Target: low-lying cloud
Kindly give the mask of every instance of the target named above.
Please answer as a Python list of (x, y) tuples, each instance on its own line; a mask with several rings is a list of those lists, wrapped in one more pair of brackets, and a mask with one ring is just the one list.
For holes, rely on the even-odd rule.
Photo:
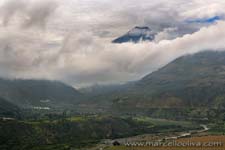
[[(73, 81), (74, 79), (78, 79), (77, 83), (78, 82), (82, 83), (97, 82), (109, 82), (127, 81), (135, 79), (139, 79), (140, 77), (157, 69), (165, 65), (176, 58), (183, 55), (188, 54), (194, 53), (203, 50), (218, 50), (225, 49), (225, 30), (223, 30), (225, 23), (223, 20), (211, 26), (202, 28), (199, 31), (192, 34), (188, 34), (182, 37), (179, 37), (173, 40), (163, 40), (158, 43), (149, 43), (145, 42), (137, 44), (128, 43), (119, 45), (115, 44), (107, 43), (94, 37), (90, 40), (89, 38), (88, 41), (83, 43), (90, 43), (85, 46), (83, 44), (80, 47), (79, 42), (82, 38), (86, 39), (86, 36), (82, 36), (77, 38), (77, 35), (74, 35), (73, 40), (68, 43), (68, 47), (59, 52), (59, 55), (65, 66), (56, 74), (64, 74), (66, 71), (67, 77), (65, 78), (69, 81)], [(74, 45), (78, 46), (79, 48), (74, 47)]]

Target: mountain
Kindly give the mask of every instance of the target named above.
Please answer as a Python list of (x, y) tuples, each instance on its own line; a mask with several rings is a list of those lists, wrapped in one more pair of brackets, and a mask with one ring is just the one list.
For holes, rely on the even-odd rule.
[(139, 26), (135, 27), (129, 31), (129, 32), (122, 36), (112, 41), (112, 43), (123, 43), (130, 42), (137, 43), (141, 41), (153, 41), (155, 37), (155, 33), (148, 27), (137, 27)]
[[(134, 90), (138, 91), (139, 95), (143, 95), (140, 98), (145, 101), (152, 101), (146, 106), (153, 107), (188, 107), (216, 107), (220, 105), (221, 108), (224, 102), (225, 105), (225, 56), (225, 52), (219, 52), (207, 51), (205, 52), (201, 52), (193, 55), (189, 55), (181, 57), (175, 60), (164, 67), (146, 76), (136, 83), (136, 84), (131, 91)], [(142, 103), (140, 99), (139, 103)]]
[(101, 107), (106, 109), (110, 109), (113, 111), (117, 110), (132, 113), (137, 109), (143, 112), (146, 110), (155, 109), (163, 109), (161, 108), (170, 109), (174, 109), (174, 113), (176, 109), (196, 108), (225, 109), (225, 52), (206, 51), (195, 54), (184, 56), (178, 58), (165, 66), (154, 72), (147, 75), (140, 80), (127, 85), (122, 85), (126, 88), (122, 88), (118, 91), (113, 91), (106, 93), (102, 93), (97, 96), (90, 98), (89, 104), (92, 104), (97, 107)]
[(7, 101), (2, 98), (0, 98), (0, 117), (7, 117), (5, 118), (11, 117), (9, 118), (19, 117), (20, 115), (20, 109), (15, 105)]
[(43, 107), (56, 107), (71, 106), (71, 105), (76, 103), (82, 96), (77, 90), (72, 87), (60, 82), (55, 81), (41, 80), (14, 80), (0, 79), (0, 97), (1, 97), (10, 102), (16, 105), (24, 107), (34, 107), (38, 108)]

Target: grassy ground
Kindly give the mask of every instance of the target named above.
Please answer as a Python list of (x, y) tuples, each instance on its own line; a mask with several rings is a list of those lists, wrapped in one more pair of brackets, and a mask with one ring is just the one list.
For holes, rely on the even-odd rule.
[(192, 123), (194, 122), (182, 121), (178, 121), (163, 119), (157, 119), (144, 116), (140, 116), (138, 117), (134, 117), (135, 120), (142, 122), (146, 122), (151, 123), (155, 125), (178, 125), (188, 127), (193, 127), (197, 125)]

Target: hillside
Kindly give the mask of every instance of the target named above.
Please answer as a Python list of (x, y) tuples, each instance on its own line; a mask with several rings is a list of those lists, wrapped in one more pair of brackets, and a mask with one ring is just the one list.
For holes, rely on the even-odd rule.
[(20, 109), (18, 107), (7, 101), (2, 98), (0, 98), (0, 118), (4, 117), (9, 118), (20, 117)]
[(60, 82), (55, 81), (41, 80), (12, 80), (0, 79), (0, 96), (10, 102), (19, 106), (26, 107), (61, 107), (74, 104), (77, 100), (81, 98), (82, 95), (75, 89), (72, 87)]
[(177, 59), (155, 72), (146, 76), (142, 79), (136, 83), (134, 89), (148, 98), (142, 97), (143, 98), (151, 101), (152, 105), (158, 107), (162, 106), (169, 107), (188, 107), (216, 107), (218, 106), (223, 107), (225, 95), (224, 96), (225, 88), (225, 52), (212, 52), (208, 51), (206, 52), (202, 52), (192, 55), (184, 56)]

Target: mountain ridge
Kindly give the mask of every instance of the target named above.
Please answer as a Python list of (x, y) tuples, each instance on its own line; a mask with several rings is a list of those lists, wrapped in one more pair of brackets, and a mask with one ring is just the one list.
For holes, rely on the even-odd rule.
[(13, 79), (5, 79), (1, 78), (0, 81), (0, 96), (11, 103), (12, 103), (21, 107), (36, 107), (34, 106), (41, 107), (59, 107), (65, 105), (71, 105), (76, 103), (76, 101), (80, 100), (82, 96), (83, 95), (74, 88), (70, 86), (58, 81), (42, 80), (35, 80)]

